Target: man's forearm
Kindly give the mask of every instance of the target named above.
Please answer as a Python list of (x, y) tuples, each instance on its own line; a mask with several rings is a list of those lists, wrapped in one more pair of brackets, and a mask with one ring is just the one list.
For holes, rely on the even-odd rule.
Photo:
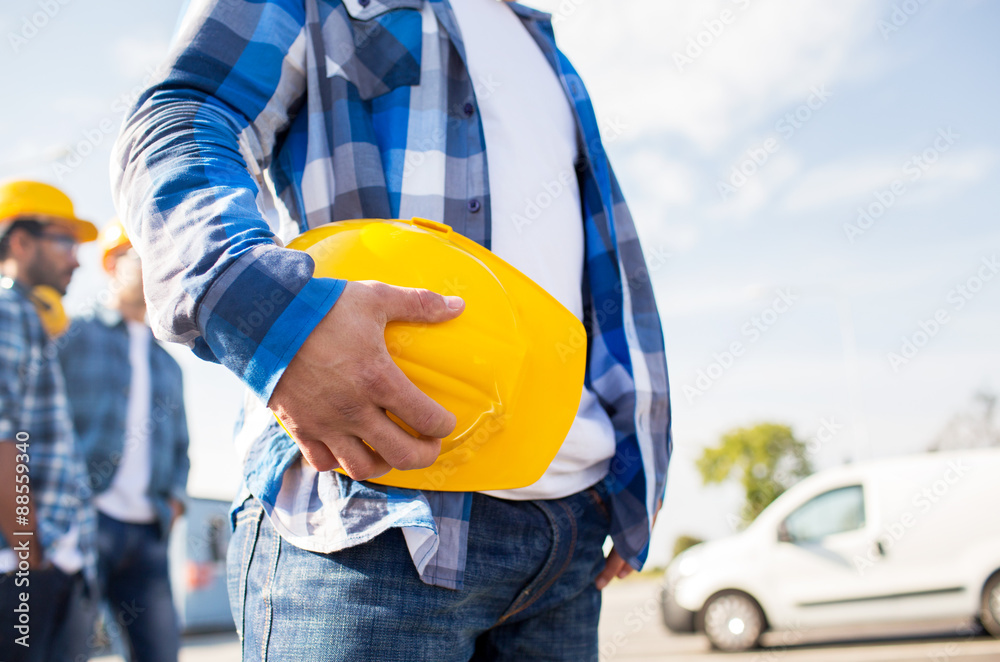
[[(27, 453), (22, 452), (25, 447), (17, 448), (22, 443), (14, 440), (1, 440), (0, 445), (0, 531), (10, 547), (16, 550), (25, 540), (30, 551), (29, 564), (35, 568), (41, 563), (42, 555), (41, 544), (38, 539), (33, 502), (33, 486), (30, 479), (30, 446)], [(18, 472), (18, 466), (29, 467)]]

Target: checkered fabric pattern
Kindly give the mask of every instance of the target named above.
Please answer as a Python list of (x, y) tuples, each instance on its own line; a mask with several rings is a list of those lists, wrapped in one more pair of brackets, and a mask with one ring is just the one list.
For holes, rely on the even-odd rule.
[[(200, 357), (225, 363), (264, 403), (296, 350), (342, 292), (344, 281), (314, 278), (311, 258), (280, 244), (306, 229), (341, 219), (421, 216), (443, 222), (488, 248), (491, 234), (490, 197), (484, 137), (457, 23), (447, 0), (207, 0), (193, 3), (181, 26), (163, 76), (142, 94), (126, 121), (111, 163), (117, 206), (144, 261), (153, 329), (159, 337), (189, 344)], [(556, 47), (549, 14), (511, 4), (561, 80), (576, 115), (581, 156), (577, 171), (583, 205), (586, 258), (583, 291), (589, 343), (587, 382), (612, 417), (618, 446), (608, 478), (616, 549), (637, 568), (647, 555), (652, 516), (663, 493), (671, 445), (668, 388), (662, 334), (648, 275), (633, 224), (602, 147), (596, 117), (581, 79)], [(460, 587), (468, 495), (440, 495), (345, 484), (341, 493), (357, 496), (350, 508), (327, 508), (325, 517), (342, 518), (342, 547), (372, 538), (392, 520), (426, 528), (432, 534), (413, 554), (426, 582)], [(249, 415), (241, 436), (251, 439), (242, 449), (247, 488), (271, 510), (286, 468), (299, 457), (294, 443), (259, 416)]]
[[(59, 358), (80, 454), (84, 458), (88, 484), (96, 495), (112, 487), (124, 449), (137, 442), (126, 429), (132, 370), (130, 359), (130, 338), (126, 323), (118, 312), (98, 305), (75, 320), (59, 344)], [(149, 361), (150, 397), (148, 418), (143, 427), (147, 430), (150, 459), (150, 474), (146, 493), (155, 507), (162, 531), (169, 532), (173, 514), (168, 499), (185, 500), (190, 464), (188, 456), (189, 436), (183, 397), (182, 369), (163, 347), (149, 338)]]
[[(89, 501), (90, 491), (84, 473), (82, 460), (77, 453), (63, 379), (52, 340), (46, 335), (31, 301), (17, 287), (0, 287), (0, 439), (6, 443), (16, 441), (18, 432), (28, 433), (29, 479), (31, 503), (30, 517), (34, 520), (38, 537), (47, 556), (54, 545), (75, 529), (84, 563), (84, 574), (93, 581), (96, 570), (96, 552), (94, 547), (95, 517)], [(0, 535), (0, 549), (13, 546)]]

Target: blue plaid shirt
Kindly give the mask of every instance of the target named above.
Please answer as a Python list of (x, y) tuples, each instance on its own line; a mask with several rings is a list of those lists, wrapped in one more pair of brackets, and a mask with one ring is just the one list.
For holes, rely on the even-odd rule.
[[(141, 95), (121, 131), (112, 164), (116, 204), (144, 261), (152, 326), (159, 337), (189, 344), (199, 356), (226, 364), (263, 403), (302, 342), (336, 301), (346, 282), (312, 277), (314, 264), (306, 254), (282, 248), (282, 242), (309, 228), (342, 219), (425, 217), (443, 222), (488, 248), (491, 234), (490, 196), (484, 139), (460, 34), (448, 0), (220, 0), (198, 3), (183, 20), (163, 76)], [(584, 320), (589, 336), (587, 384), (600, 400), (615, 426), (617, 448), (606, 482), (612, 497), (612, 534), (617, 550), (637, 569), (647, 557), (652, 517), (663, 494), (671, 446), (669, 397), (661, 327), (646, 267), (631, 217), (603, 149), (594, 112), (582, 81), (555, 44), (550, 15), (511, 4), (559, 78), (574, 111), (581, 157), (577, 165), (585, 235)], [(423, 527), (432, 535), (412, 554), (424, 580), (441, 586), (461, 586), (470, 495), (401, 490), (354, 482), (338, 474), (340, 502), (324, 508), (324, 517), (339, 519), (342, 547), (363, 542), (390, 526)], [(286, 469), (299, 458), (297, 447), (265, 414), (250, 413), (239, 437), (246, 485), (271, 513)]]
[[(93, 581), (96, 568), (94, 542), (95, 520), (82, 462), (76, 447), (63, 380), (53, 343), (44, 332), (33, 304), (16, 286), (0, 288), (0, 440), (13, 441), (19, 432), (28, 434), (30, 514), (46, 559), (62, 557), (54, 549), (75, 533), (85, 575)], [(11, 546), (0, 534), (0, 550)]]
[[(86, 315), (74, 320), (65, 336), (57, 344), (74, 426), (81, 454), (85, 461), (88, 483), (95, 494), (101, 494), (111, 487), (128, 440), (126, 427), (132, 370), (129, 352), (130, 340), (126, 324), (118, 312), (100, 307), (96, 307)], [(157, 342), (150, 338), (149, 354), (150, 400), (148, 416), (144, 426), (148, 431), (151, 463), (147, 495), (156, 511), (162, 536), (167, 537), (173, 516), (168, 500), (184, 501), (190, 464), (188, 456), (189, 437), (183, 398), (183, 381), (180, 366)]]

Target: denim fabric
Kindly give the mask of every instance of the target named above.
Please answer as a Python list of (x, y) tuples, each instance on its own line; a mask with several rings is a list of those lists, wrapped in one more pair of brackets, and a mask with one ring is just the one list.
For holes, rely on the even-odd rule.
[[(95, 609), (93, 600), (82, 572), (69, 575), (54, 567), (41, 570), (32, 570), (28, 577), (29, 585), (15, 586), (15, 573), (0, 574), (0, 658), (6, 662), (73, 662), (89, 660)], [(14, 628), (19, 622), (19, 614), (13, 611), (21, 605), (20, 593), (27, 593), (29, 598), (28, 646), (20, 645), (15, 641), (23, 635)]]
[(243, 641), (243, 662), (263, 660), (448, 662), (462, 660), (570, 660), (580, 662), (598, 659), (597, 627), (601, 598), (593, 582), (603, 566), (602, 546), (611, 526), (602, 484), (563, 499), (543, 501), (505, 501), (475, 493), (468, 533), (468, 553), (464, 589), (456, 591), (424, 584), (416, 573), (400, 529), (391, 529), (366, 543), (327, 555), (305, 551), (283, 541), (275, 532), (258, 501), (249, 499), (237, 516), (237, 528), (229, 546), (228, 583), (234, 618)]
[(179, 647), (179, 625), (172, 598), (168, 572), (167, 542), (160, 534), (158, 524), (134, 524), (122, 522), (98, 513), (98, 576), (102, 599), (106, 600), (117, 631), (123, 634), (124, 643), (133, 662), (177, 662)]
[[(129, 355), (130, 342), (126, 325), (118, 312), (98, 306), (86, 316), (74, 319), (70, 328), (57, 344), (78, 445), (86, 463), (87, 483), (94, 494), (100, 494), (109, 488), (119, 467), (126, 444), (138, 443), (126, 431), (127, 404), (132, 370)], [(190, 464), (188, 456), (189, 437), (183, 398), (183, 381), (180, 367), (164, 348), (149, 338), (149, 371), (151, 392), (148, 419), (145, 423), (151, 452), (150, 479), (147, 493), (156, 510), (163, 538), (168, 536), (172, 515), (169, 499), (184, 500)]]
[[(0, 282), (0, 442), (16, 441), (25, 445), (17, 451), (28, 455), (29, 473), (17, 478), (18, 483), (30, 485), (31, 511), (36, 529), (36, 542), (44, 549), (45, 557), (64, 566), (64, 570), (74, 572), (81, 567), (55, 550), (57, 543), (75, 529), (85, 576), (92, 581), (94, 576), (94, 510), (88, 500), (90, 492), (85, 480), (82, 456), (74, 436), (62, 373), (55, 355), (56, 345), (46, 334), (25, 287), (4, 277)], [(17, 543), (0, 534), (0, 551)]]

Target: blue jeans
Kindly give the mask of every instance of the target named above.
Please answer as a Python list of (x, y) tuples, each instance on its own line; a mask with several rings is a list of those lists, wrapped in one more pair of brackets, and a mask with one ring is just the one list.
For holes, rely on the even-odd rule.
[(167, 541), (161, 537), (159, 524), (132, 524), (123, 522), (99, 513), (97, 541), (98, 551), (98, 574), (101, 596), (106, 601), (112, 617), (108, 629), (119, 632), (132, 662), (177, 662), (179, 648), (179, 625), (172, 598), (168, 572)]
[[(89, 659), (94, 612), (93, 601), (82, 573), (67, 575), (56, 567), (29, 571), (26, 584), (17, 585), (18, 578), (15, 573), (0, 574), (0, 659), (10, 662), (84, 662)], [(27, 632), (15, 630), (17, 626), (23, 624), (15, 610), (21, 608), (21, 593), (28, 597), (28, 613), (29, 619)], [(16, 640), (28, 633), (27, 639), (21, 639), (27, 646), (19, 645)]]
[(609, 531), (606, 491), (599, 485), (564, 499), (544, 501), (504, 501), (476, 493), (473, 500), (464, 588), (458, 592), (421, 583), (400, 530), (392, 528), (367, 543), (329, 554), (307, 552), (280, 539), (256, 499), (247, 499), (238, 515), (227, 562), (230, 602), (243, 645), (243, 662), (262, 660), (445, 662), (475, 660), (569, 660), (583, 662), (598, 659), (597, 628), (601, 598), (593, 583), (604, 564), (602, 546)]

